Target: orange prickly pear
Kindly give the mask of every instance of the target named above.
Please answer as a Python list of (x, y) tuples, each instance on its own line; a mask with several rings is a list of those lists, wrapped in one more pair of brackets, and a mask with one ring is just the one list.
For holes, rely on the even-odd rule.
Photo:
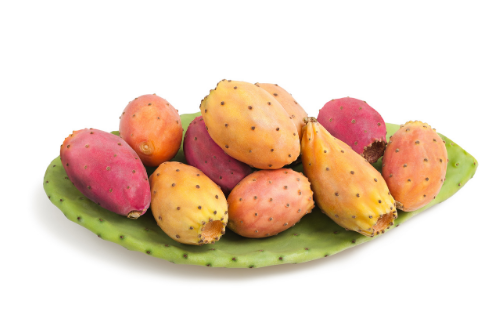
[(304, 109), (300, 106), (290, 93), (289, 93), (284, 89), (276, 84), (264, 83), (256, 83), (255, 85), (262, 88), (272, 95), (283, 107), (288, 114), (290, 118), (294, 123), (297, 129), (300, 140), (302, 137), (302, 129), (305, 124), (304, 119), (308, 116)]
[(173, 158), (179, 150), (182, 139), (182, 126), (178, 112), (171, 104), (164, 99), (154, 94), (140, 96), (129, 103), (120, 117), (120, 135), (137, 153), (145, 165), (150, 166), (157, 166), (161, 163), (169, 160)]
[(405, 124), (391, 137), (383, 158), (382, 171), (383, 176), (387, 183), (392, 194), (397, 202), (398, 208), (404, 211), (414, 211), (424, 206), (434, 199), (439, 192), (445, 179), (447, 164), (447, 151), (444, 142), (431, 126), (419, 121), (410, 121)]
[(390, 195), (389, 190), (382, 176), (374, 167), (342, 141), (334, 137), (314, 118), (307, 118), (302, 140), (302, 161), (305, 173), (311, 183), (316, 203), (321, 210), (338, 224), (343, 227), (360, 233), (367, 236), (373, 236), (390, 227), (397, 216), (397, 212), (394, 198)]
[(300, 154), (300, 143), (297, 129), (286, 111), (276, 100), (273, 96), (263, 89), (247, 82), (222, 80), (201, 103), (201, 112), (211, 138), (230, 156), (253, 167), (261, 169), (278, 169), (295, 161)]
[(201, 245), (218, 241), (225, 232), (225, 228), (227, 224), (228, 208), (226, 199), (220, 188), (202, 172), (194, 167), (177, 162), (163, 162), (150, 177), (151, 191), (152, 195), (151, 206), (152, 212), (160, 228), (174, 240), (186, 244)]

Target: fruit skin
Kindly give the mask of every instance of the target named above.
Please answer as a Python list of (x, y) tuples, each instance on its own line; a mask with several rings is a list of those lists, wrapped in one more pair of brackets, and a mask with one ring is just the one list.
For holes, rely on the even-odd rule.
[(203, 172), (214, 182), (220, 186), (225, 195), (229, 194), (239, 181), (252, 172), (252, 168), (245, 164), (229, 156), (213, 141), (208, 133), (204, 122), (201, 115), (193, 120), (189, 126), (184, 137), (183, 148), (187, 163), (199, 169)]
[(314, 207), (313, 194), (308, 179), (301, 173), (288, 169), (280, 169), (276, 170), (263, 170), (255, 172), (247, 176), (236, 186), (228, 197), (229, 213), (229, 229), (242, 236), (252, 238), (260, 238), (273, 236), (295, 225), (305, 215), (311, 212)]
[(356, 152), (361, 155), (371, 163), (375, 162), (383, 155), (386, 145), (386, 136), (387, 132), (385, 122), (379, 113), (365, 102), (354, 98), (347, 97), (333, 100), (326, 103), (320, 111), (317, 120), (330, 134), (349, 145)]
[(144, 95), (137, 98), (130, 102), (124, 110), (120, 118), (120, 135), (137, 153), (145, 165), (150, 166), (157, 166), (161, 163), (170, 160), (175, 156), (179, 149), (181, 144), (183, 131), (178, 111), (168, 102), (164, 99), (154, 94), (150, 95)]
[(263, 89), (247, 82), (222, 80), (210, 93), (201, 104), (202, 115), (211, 137), (228, 155), (253, 167), (261, 169), (278, 169), (296, 160), (300, 152), (300, 143), (296, 127), (283, 107), (267, 92)]
[(150, 177), (152, 196), (151, 207), (153, 215), (159, 227), (172, 239), (183, 244), (200, 245), (217, 242), (225, 232), (227, 221), (228, 207), (226, 199), (220, 188), (201, 171), (194, 167), (178, 162), (163, 162)]
[(110, 133), (94, 129), (83, 129), (75, 132), (65, 139), (60, 149), (60, 157), (65, 170), (70, 180), (78, 190), (91, 200), (106, 209), (121, 215), (134, 219), (144, 214), (150, 205), (151, 197), (147, 173), (136, 152), (122, 139)]
[(389, 190), (382, 176), (374, 167), (342, 141), (334, 137), (314, 118), (308, 118), (302, 142), (302, 160), (304, 172), (310, 181), (314, 194), (315, 201), (320, 209), (339, 225), (347, 229), (356, 231), (367, 236), (373, 236), (390, 227), (397, 216), (397, 212), (394, 198), (390, 195)]
[(281, 87), (276, 84), (264, 83), (256, 83), (255, 85), (265, 90), (273, 96), (283, 107), (288, 114), (290, 118), (294, 123), (297, 129), (298, 134), (300, 140), (302, 137), (302, 129), (305, 124), (304, 119), (308, 116), (304, 109), (298, 104), (291, 94)]
[(405, 124), (391, 137), (383, 158), (382, 173), (392, 194), (397, 202), (398, 208), (407, 212), (416, 210), (430, 203), (440, 191), (446, 176), (448, 156), (444, 142), (432, 127), (426, 123), (418, 121), (410, 121)]

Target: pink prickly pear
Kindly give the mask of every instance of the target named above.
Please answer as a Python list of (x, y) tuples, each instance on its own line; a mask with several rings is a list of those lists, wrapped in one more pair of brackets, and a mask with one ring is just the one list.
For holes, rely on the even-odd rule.
[(244, 178), (234, 189), (228, 197), (229, 213), (229, 229), (242, 236), (252, 238), (260, 238), (273, 236), (295, 225), (305, 215), (311, 212), (314, 207), (313, 193), (308, 179), (301, 173), (288, 169), (280, 169), (276, 170), (261, 170), (253, 173)]
[(386, 145), (386, 126), (384, 121), (379, 113), (365, 102), (357, 99), (347, 97), (328, 101), (319, 112), (317, 120), (331, 134), (347, 144), (356, 152), (362, 156), (371, 163), (375, 162), (383, 155)]
[(398, 208), (404, 211), (414, 211), (426, 205), (434, 199), (441, 189), (446, 175), (447, 165), (447, 151), (444, 142), (432, 127), (426, 123), (418, 121), (410, 121), (405, 124), (391, 137), (383, 159), (382, 174), (387, 183), (391, 193), (397, 202)]
[(62, 163), (70, 180), (75, 186), (80, 191), (89, 199), (106, 209), (129, 218), (135, 219), (144, 214), (150, 205), (151, 197), (150, 188), (146, 171), (136, 152), (121, 138), (110, 133), (94, 129), (84, 129), (76, 131), (65, 139), (61, 146), (60, 153)]
[(188, 164), (198, 168), (214, 182), (221, 187), (221, 189), (227, 196), (239, 181), (252, 172), (251, 167), (233, 158), (225, 153), (222, 148), (217, 145), (210, 136), (207, 130), (202, 116), (199, 116), (191, 122), (186, 132), (183, 145), (184, 153)]

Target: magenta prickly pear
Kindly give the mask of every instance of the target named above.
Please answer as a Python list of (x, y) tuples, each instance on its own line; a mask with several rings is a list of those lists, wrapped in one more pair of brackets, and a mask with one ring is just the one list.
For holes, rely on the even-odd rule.
[(202, 116), (199, 116), (191, 122), (186, 132), (183, 145), (184, 152), (187, 163), (201, 170), (214, 182), (221, 187), (221, 189), (227, 196), (239, 181), (252, 172), (251, 167), (246, 164), (235, 159), (228, 155), (213, 141), (208, 132)]
[(379, 113), (365, 102), (354, 98), (347, 97), (328, 101), (319, 112), (317, 120), (329, 133), (347, 144), (356, 152), (365, 158), (368, 162), (373, 163), (377, 161), (383, 154), (386, 146), (386, 126), (384, 121)]
[(110, 133), (94, 129), (84, 129), (76, 131), (65, 139), (61, 146), (60, 153), (62, 163), (70, 180), (75, 186), (80, 191), (89, 199), (106, 209), (129, 218), (135, 219), (144, 214), (150, 205), (151, 197), (149, 182), (145, 168), (137, 154), (123, 139)]

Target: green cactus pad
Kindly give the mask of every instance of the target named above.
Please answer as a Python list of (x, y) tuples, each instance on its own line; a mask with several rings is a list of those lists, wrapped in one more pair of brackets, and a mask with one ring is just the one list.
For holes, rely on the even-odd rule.
[[(347, 231), (339, 226), (315, 208), (312, 213), (307, 215), (295, 226), (273, 237), (261, 239), (247, 239), (228, 231), (217, 243), (200, 246), (191, 246), (178, 243), (167, 236), (157, 225), (150, 211), (137, 220), (128, 219), (106, 210), (84, 197), (69, 181), (58, 156), (48, 167), (44, 177), (44, 188), (49, 200), (61, 210), (67, 218), (90, 230), (103, 239), (117, 243), (130, 250), (138, 251), (179, 264), (188, 264), (215, 267), (229, 267), (254, 268), (289, 263), (300, 263), (332, 255), (354, 246), (367, 242), (373, 239), (352, 231)], [(426, 209), (449, 198), (466, 184), (473, 177), (478, 165), (476, 159), (451, 140), (441, 135), (446, 144), (449, 159), (445, 182), (438, 196), (427, 206), (413, 212), (399, 212), (394, 227)], [(190, 122), (201, 113), (181, 115), (183, 128), (186, 129)], [(392, 135), (400, 126), (387, 124), (388, 136)], [(185, 162), (182, 146), (174, 160)], [(380, 171), (381, 161), (373, 165)], [(299, 165), (293, 168), (301, 172), (303, 167)], [(148, 168), (148, 173), (154, 172), (154, 168)]]

